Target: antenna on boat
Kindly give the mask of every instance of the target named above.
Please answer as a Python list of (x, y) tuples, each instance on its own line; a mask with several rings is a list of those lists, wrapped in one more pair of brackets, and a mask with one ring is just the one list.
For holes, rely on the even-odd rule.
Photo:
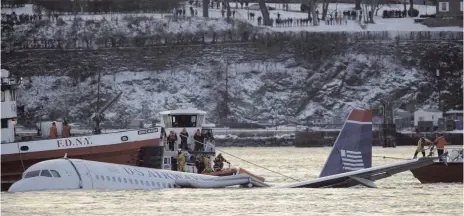
[(108, 102), (101, 108), (100, 109), (99, 103), (100, 105), (100, 85), (101, 75), (99, 71), (98, 76), (98, 83), (97, 89), (98, 87), (97, 94), (97, 112), (94, 113), (92, 118), (95, 122), (95, 127), (93, 133), (96, 134), (101, 134), (101, 129), (100, 124), (104, 119), (104, 117), (103, 112), (109, 108), (112, 105), (121, 97), (122, 93), (123, 92), (118, 93), (118, 95), (117, 95)]

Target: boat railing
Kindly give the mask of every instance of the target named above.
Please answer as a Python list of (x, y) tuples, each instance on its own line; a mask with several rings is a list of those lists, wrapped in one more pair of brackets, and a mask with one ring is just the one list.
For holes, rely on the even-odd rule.
[(448, 152), (447, 161), (450, 162), (463, 162), (463, 148), (446, 148), (445, 147), (444, 152)]

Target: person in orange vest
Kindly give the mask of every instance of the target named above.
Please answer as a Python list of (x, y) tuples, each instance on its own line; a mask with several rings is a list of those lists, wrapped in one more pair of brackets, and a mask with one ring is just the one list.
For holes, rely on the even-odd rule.
[(54, 122), (53, 121), (52, 126), (50, 129), (50, 135), (49, 135), (51, 139), (53, 139), (57, 138), (58, 134), (56, 126), (56, 123)]
[(202, 151), (203, 139), (204, 139), (202, 133), (201, 135), (200, 129), (197, 129), (196, 133), (194, 134), (194, 138), (193, 136), (195, 142), (194, 151)]
[[(448, 143), (443, 135), (444, 134), (437, 134), (436, 137), (435, 141), (434, 139), (434, 143), (437, 147), (437, 151), (438, 155), (440, 161), (442, 161), (441, 155), (444, 153), (444, 146), (448, 144)], [(431, 152), (433, 151), (433, 147), (432, 146)]]
[(181, 148), (182, 150), (186, 150), (188, 149), (187, 140), (189, 135), (187, 131), (186, 132), (186, 128), (184, 128), (180, 133), (181, 144)]
[(71, 129), (71, 128), (66, 121), (63, 122), (62, 137), (70, 137), (71, 135), (70, 131)]

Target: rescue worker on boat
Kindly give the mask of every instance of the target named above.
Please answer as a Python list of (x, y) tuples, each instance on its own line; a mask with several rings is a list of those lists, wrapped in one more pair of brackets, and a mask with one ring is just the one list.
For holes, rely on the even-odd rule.
[(429, 156), (433, 155), (433, 150), (435, 145), (437, 146), (437, 150), (438, 156), (440, 161), (442, 161), (441, 155), (444, 153), (444, 146), (448, 144), (448, 143), (443, 134), (437, 134), (432, 146), (430, 150)]
[(186, 128), (182, 128), (184, 129), (180, 132), (181, 145), (181, 149), (186, 150), (188, 150), (187, 140), (189, 135), (187, 131), (186, 132)]
[(224, 163), (224, 162), (229, 163), (222, 155), (220, 152), (219, 154), (214, 160), (214, 167), (213, 167), (215, 172), (217, 171), (221, 171), (223, 169)]
[(179, 149), (178, 152), (177, 160), (179, 165), (178, 167), (180, 172), (185, 172), (186, 158), (186, 157), (185, 153), (180, 150), (182, 149)]
[(208, 173), (212, 172), (210, 160), (209, 160), (208, 156), (203, 156), (203, 163), (205, 167), (203, 173)]
[(70, 129), (71, 131), (71, 127), (68, 125), (67, 121), (64, 121), (63, 124), (62, 133), (62, 137), (69, 137), (71, 136)]
[(204, 138), (200, 131), (200, 129), (197, 129), (196, 133), (195, 133), (193, 138), (194, 138), (195, 145), (194, 146), (194, 151), (201, 151), (205, 148), (202, 148), (204, 140)]
[(430, 147), (432, 144), (432, 142), (428, 139), (424, 137), (421, 137), (418, 142), (418, 143), (413, 159), (417, 158), (418, 153), (421, 152), (423, 156), (424, 158), (425, 156), (425, 144), (428, 144)]
[(51, 126), (50, 131), (49, 137), (52, 139), (53, 139), (57, 138), (58, 134), (57, 127), (56, 128), (56, 124), (54, 121), (52, 124), (52, 128)]
[(177, 141), (177, 136), (174, 131), (170, 131), (170, 133), (168, 137), (167, 136), (167, 141), (169, 146), (169, 150), (172, 151), (174, 151), (175, 142)]
[(199, 174), (203, 173), (203, 172), (205, 168), (202, 157), (201, 155), (197, 155), (195, 163), (195, 165), (197, 169), (197, 173)]

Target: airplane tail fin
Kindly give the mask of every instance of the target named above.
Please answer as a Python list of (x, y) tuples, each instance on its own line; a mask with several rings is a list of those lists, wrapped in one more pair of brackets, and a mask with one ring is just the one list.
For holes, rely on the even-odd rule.
[(328, 176), (360, 169), (369, 168), (372, 166), (372, 110), (355, 110), (357, 109), (351, 111), (342, 128), (336, 140), (332, 150), (321, 172), (320, 177)]

